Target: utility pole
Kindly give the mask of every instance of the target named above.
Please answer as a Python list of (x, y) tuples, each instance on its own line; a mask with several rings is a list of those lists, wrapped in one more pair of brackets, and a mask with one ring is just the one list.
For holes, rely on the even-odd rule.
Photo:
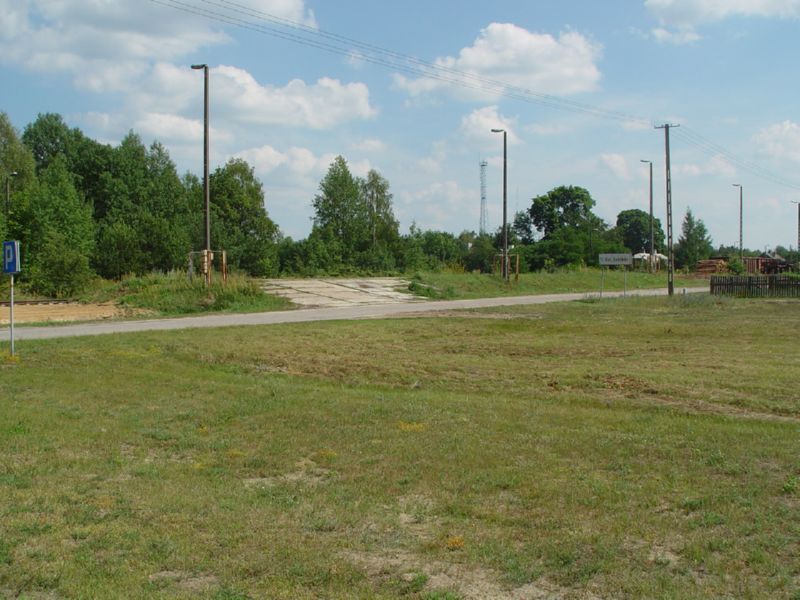
[(743, 186), (737, 183), (732, 185), (739, 188), (739, 197), (740, 203), (739, 220), (739, 241), (740, 257), (740, 261), (743, 262)]
[(504, 129), (492, 129), (492, 133), (502, 133), (503, 135), (503, 223), (503, 228), (502, 232), (503, 238), (503, 248), (502, 259), (503, 263), (502, 270), (502, 276), (505, 281), (509, 281), (508, 247), (507, 222), (507, 131)]
[(649, 218), (650, 238), (649, 263), (649, 270), (652, 274), (654, 270), (654, 262), (655, 258), (654, 253), (654, 234), (653, 211), (653, 166), (652, 161), (642, 159), (640, 162), (649, 164)]
[(664, 129), (665, 133), (666, 197), (667, 235), (668, 253), (668, 292), (669, 296), (674, 296), (674, 263), (673, 240), (672, 198), (670, 154), (669, 131), (671, 127), (679, 127), (679, 125), (667, 124), (654, 127), (657, 129)]
[(487, 227), (487, 193), (486, 172), (486, 168), (488, 165), (488, 161), (483, 160), (479, 163), (480, 167), (480, 210), (479, 233), (482, 235), (486, 233)]
[(193, 70), (203, 70), (204, 74), (204, 178), (203, 182), (204, 192), (204, 221), (205, 243), (205, 256), (204, 261), (206, 285), (209, 286), (211, 279), (211, 256), (210, 223), (210, 199), (209, 176), (209, 68), (207, 64), (190, 65)]

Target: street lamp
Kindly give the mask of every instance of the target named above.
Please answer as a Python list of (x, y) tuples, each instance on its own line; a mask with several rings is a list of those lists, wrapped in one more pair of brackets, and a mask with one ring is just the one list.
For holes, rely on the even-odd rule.
[(791, 202), (798, 205), (798, 222), (797, 243), (797, 250), (799, 254), (800, 252), (800, 201), (789, 201)]
[(731, 185), (734, 187), (738, 187), (739, 189), (740, 210), (739, 213), (739, 237), (740, 257), (740, 261), (743, 261), (743, 237), (742, 233), (743, 227), (743, 185), (736, 183)]
[(204, 220), (205, 242), (205, 268), (206, 284), (209, 285), (211, 276), (210, 269), (211, 243), (210, 238), (210, 200), (209, 177), (209, 69), (207, 64), (196, 64), (190, 66), (194, 70), (204, 70), (204, 178), (203, 182), (204, 196)]
[(16, 177), (19, 173), (15, 171), (12, 171), (7, 175), (6, 180), (6, 196), (5, 211), (6, 221), (8, 221), (10, 206), (10, 181), (12, 177)]
[(654, 262), (654, 233), (653, 210), (653, 166), (652, 161), (648, 160), (640, 159), (640, 162), (645, 163), (649, 165), (649, 207), (650, 241), (649, 262), (650, 272), (653, 272)]
[(502, 275), (504, 280), (509, 281), (508, 262), (508, 246), (507, 223), (507, 131), (504, 129), (491, 129), (492, 133), (503, 133), (503, 150), (504, 154), (503, 173), (503, 234)]

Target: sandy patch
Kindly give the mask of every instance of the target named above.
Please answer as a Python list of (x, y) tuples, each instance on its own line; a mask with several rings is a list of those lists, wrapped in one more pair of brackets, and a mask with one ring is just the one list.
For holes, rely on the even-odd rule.
[(351, 551), (344, 555), (346, 559), (364, 570), (371, 578), (384, 579), (395, 576), (405, 580), (412, 580), (416, 574), (422, 573), (428, 578), (424, 589), (430, 591), (453, 591), (465, 600), (556, 600), (574, 598), (597, 600), (597, 596), (588, 591), (561, 587), (541, 577), (535, 582), (514, 588), (506, 588), (499, 583), (500, 574), (488, 569), (438, 561), (423, 560), (409, 552), (397, 551), (392, 553), (378, 554)]
[(248, 478), (244, 480), (245, 486), (249, 488), (268, 487), (273, 487), (284, 484), (301, 484), (313, 486), (323, 484), (330, 480), (332, 473), (330, 470), (320, 467), (311, 459), (305, 458), (298, 461), (295, 465), (295, 470), (284, 474), (273, 476), (253, 478)]
[[(58, 304), (39, 304), (35, 305), (15, 304), (14, 311), (14, 317), (15, 323), (63, 322), (87, 320), (101, 320), (124, 316), (124, 311), (112, 304), (57, 303)], [(9, 306), (1, 306), (0, 311), (0, 325), (8, 325), (10, 317)]]
[(148, 580), (152, 583), (164, 585), (173, 584), (182, 589), (195, 594), (208, 592), (217, 587), (218, 587), (218, 580), (215, 576), (206, 574), (200, 574), (194, 575), (186, 572), (178, 571), (162, 571), (149, 575)]

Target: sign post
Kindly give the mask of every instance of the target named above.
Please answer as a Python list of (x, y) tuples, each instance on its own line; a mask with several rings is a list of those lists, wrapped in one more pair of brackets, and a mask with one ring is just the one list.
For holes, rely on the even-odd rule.
[(20, 272), (20, 254), (18, 241), (3, 241), (3, 274), (10, 274), (10, 355), (13, 357), (15, 353), (14, 338), (14, 275)]
[[(599, 264), (601, 267), (602, 271), (600, 296), (602, 296), (604, 281), (605, 269), (602, 267), (615, 266), (629, 266), (633, 264), (633, 258), (631, 253), (618, 253), (616, 254), (599, 254)], [(624, 274), (624, 286), (623, 295), (625, 296), (627, 292), (627, 267)]]

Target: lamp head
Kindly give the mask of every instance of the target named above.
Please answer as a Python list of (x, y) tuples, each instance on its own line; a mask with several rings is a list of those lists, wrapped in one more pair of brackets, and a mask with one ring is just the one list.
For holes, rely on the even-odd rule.
[(652, 164), (652, 161), (643, 159), (640, 159), (640, 161), (641, 163)]
[(198, 70), (207, 68), (207, 64), (194, 64), (190, 67), (194, 70)]
[(491, 132), (496, 133), (505, 133), (505, 130), (503, 129), (491, 129)]
[(742, 185), (738, 183), (736, 183), (732, 184), (733, 187), (737, 187), (741, 188), (742, 186)]

